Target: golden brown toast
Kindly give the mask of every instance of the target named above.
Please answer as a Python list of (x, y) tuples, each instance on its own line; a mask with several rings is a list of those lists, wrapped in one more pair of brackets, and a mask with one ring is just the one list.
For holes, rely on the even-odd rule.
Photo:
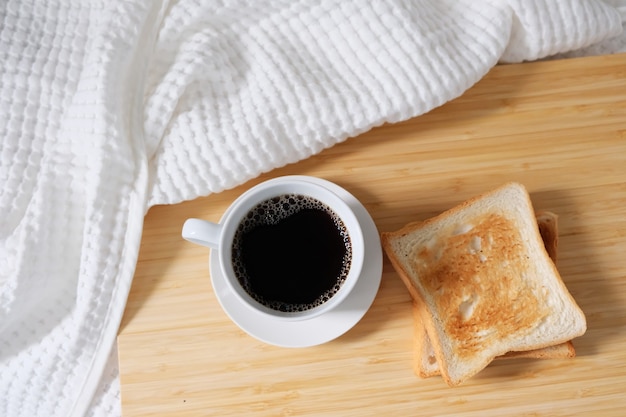
[[(423, 378), (440, 375), (439, 366), (434, 355), (433, 349), (422, 321), (419, 317), (419, 309), (414, 302), (411, 310), (413, 310), (415, 331), (414, 346), (414, 367), (416, 374)], [(552, 212), (546, 211), (536, 212), (536, 217), (541, 237), (548, 254), (555, 264), (557, 260), (558, 238), (558, 216)], [(526, 351), (508, 352), (494, 359), (521, 358), (550, 359), (575, 357), (575, 349), (571, 341), (552, 346)]]
[(416, 301), (444, 379), (451, 385), (457, 385), (481, 370), (496, 357), (511, 351), (527, 351), (564, 343), (585, 333), (586, 318), (569, 293), (543, 244), (529, 195), (521, 184), (509, 183), (497, 189), (469, 200), (452, 209), (422, 223), (409, 224), (398, 231), (381, 234), (382, 244), (392, 264)]

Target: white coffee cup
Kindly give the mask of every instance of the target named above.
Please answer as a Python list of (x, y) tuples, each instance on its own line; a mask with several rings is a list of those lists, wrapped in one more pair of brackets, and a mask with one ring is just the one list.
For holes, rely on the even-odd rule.
[[(364, 261), (364, 240), (362, 228), (357, 217), (348, 203), (334, 192), (319, 183), (310, 181), (311, 177), (301, 176), (285, 176), (263, 182), (245, 192), (232, 203), (222, 217), (219, 223), (198, 219), (187, 219), (183, 227), (182, 237), (191, 242), (208, 247), (218, 252), (219, 267), (226, 283), (242, 304), (256, 311), (281, 320), (306, 320), (328, 312), (339, 305), (350, 294), (361, 274)], [(247, 291), (238, 279), (232, 259), (234, 238), (241, 224), (251, 211), (261, 203), (278, 196), (295, 195), (320, 202), (339, 218), (347, 233), (351, 255), (348, 266), (341, 277), (343, 281), (338, 288), (326, 301), (318, 303), (315, 306), (297, 311), (282, 311), (261, 302)], [(297, 279), (297, 269), (294, 273), (294, 279)], [(285, 217), (279, 214), (279, 218)]]

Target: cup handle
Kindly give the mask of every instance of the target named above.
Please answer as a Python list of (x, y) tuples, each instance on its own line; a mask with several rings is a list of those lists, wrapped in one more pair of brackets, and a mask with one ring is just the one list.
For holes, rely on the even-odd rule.
[(215, 249), (219, 249), (219, 243), (222, 230), (222, 225), (218, 223), (215, 223), (200, 219), (190, 218), (185, 221), (182, 231), (182, 237), (186, 240), (196, 244)]

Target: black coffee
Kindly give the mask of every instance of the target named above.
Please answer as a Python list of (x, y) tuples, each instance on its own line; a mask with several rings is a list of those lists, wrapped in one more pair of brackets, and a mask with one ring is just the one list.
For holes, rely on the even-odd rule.
[(232, 263), (239, 282), (249, 295), (265, 306), (279, 311), (292, 312), (308, 310), (322, 304), (329, 299), (339, 290), (349, 271), (352, 254), (351, 244), (347, 230), (340, 218), (325, 204), (313, 198), (296, 194), (286, 194), (264, 201), (253, 208), (241, 223), (235, 235), (232, 251)]

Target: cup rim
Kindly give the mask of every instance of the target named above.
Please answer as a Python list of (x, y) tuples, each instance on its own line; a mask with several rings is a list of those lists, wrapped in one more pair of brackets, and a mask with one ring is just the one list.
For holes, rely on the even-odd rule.
[[(353, 289), (361, 274), (364, 262), (364, 238), (362, 228), (358, 218), (348, 203), (335, 192), (321, 184), (309, 181), (306, 176), (284, 176), (265, 181), (254, 186), (239, 196), (228, 208), (224, 213), (220, 222), (223, 226), (223, 232), (220, 237), (218, 258), (220, 268), (228, 286), (243, 305), (253, 310), (280, 320), (287, 320), (292, 321), (312, 319), (333, 309), (343, 302)], [(306, 195), (321, 201), (338, 215), (348, 230), (352, 247), (352, 253), (350, 267), (346, 278), (338, 291), (329, 300), (318, 306), (306, 310), (294, 312), (283, 312), (264, 305), (253, 298), (238, 283), (231, 264), (232, 238), (242, 218), (257, 204), (272, 197), (289, 193)]]

